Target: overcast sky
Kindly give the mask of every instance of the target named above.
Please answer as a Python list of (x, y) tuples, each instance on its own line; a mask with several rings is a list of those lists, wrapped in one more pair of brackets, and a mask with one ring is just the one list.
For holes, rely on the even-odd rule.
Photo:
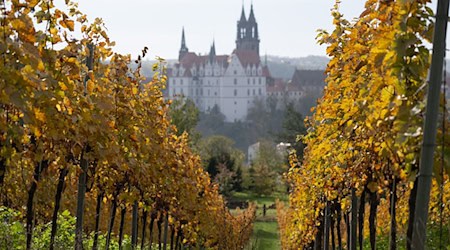
[[(236, 26), (243, 4), (245, 9), (247, 18), (250, 10), (251, 0), (131, 0), (124, 1), (114, 0), (79, 0), (79, 8), (92, 20), (96, 17), (101, 17), (105, 22), (111, 39), (117, 43), (116, 51), (123, 53), (130, 53), (135, 57), (144, 46), (150, 47), (150, 60), (157, 55), (167, 59), (177, 58), (180, 45), (182, 27), (185, 27), (187, 45), (190, 51), (204, 54), (208, 52), (214, 38), (217, 54), (229, 54), (235, 48)], [(325, 46), (319, 46), (315, 40), (317, 29), (332, 30), (332, 18), (330, 14), (330, 10), (334, 4), (334, 0), (253, 0), (253, 4), (260, 35), (260, 54), (264, 54), (294, 57), (298, 57), (310, 55), (325, 55)], [(351, 19), (361, 13), (365, 0), (343, 0), (341, 10), (346, 18)]]

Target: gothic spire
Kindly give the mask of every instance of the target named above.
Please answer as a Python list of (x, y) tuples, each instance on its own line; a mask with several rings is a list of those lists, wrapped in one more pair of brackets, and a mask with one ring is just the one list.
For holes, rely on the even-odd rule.
[(209, 60), (212, 64), (213, 63), (216, 56), (215, 43), (214, 38), (213, 41), (211, 48), (210, 47)]
[(244, 6), (243, 4), (242, 9), (241, 16), (239, 22), (241, 22), (242, 25), (244, 23), (247, 22), (247, 20), (245, 14)]
[(185, 31), (183, 26), (182, 31), (182, 35), (181, 48), (186, 48), (185, 35)]
[(181, 61), (181, 60), (189, 51), (186, 45), (185, 37), (185, 33), (184, 28), (183, 26), (182, 31), (181, 48), (180, 47), (179, 54), (179, 61)]
[(251, 8), (248, 21), (250, 23), (256, 23), (256, 21), (253, 9), (253, 2), (251, 5)]

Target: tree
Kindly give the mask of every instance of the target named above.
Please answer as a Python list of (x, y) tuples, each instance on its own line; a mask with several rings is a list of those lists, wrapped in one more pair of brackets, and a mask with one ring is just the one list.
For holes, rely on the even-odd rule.
[(196, 137), (198, 140), (198, 132), (195, 131), (195, 127), (196, 127), (199, 121), (199, 111), (195, 104), (191, 99), (180, 97), (173, 100), (170, 106), (169, 113), (172, 123), (178, 128), (176, 133), (178, 136), (185, 132), (187, 132), (190, 136), (191, 140), (196, 141)]
[(217, 166), (217, 173), (215, 176), (214, 181), (219, 184), (219, 192), (223, 195), (227, 197), (229, 197), (234, 189), (233, 181), (236, 174), (232, 171), (230, 171), (226, 165), (220, 162)]
[(270, 195), (274, 191), (276, 184), (277, 176), (278, 176), (277, 172), (284, 172), (283, 167), (283, 162), (280, 155), (277, 151), (274, 145), (270, 141), (262, 140), (260, 144), (259, 150), (256, 157), (252, 163), (250, 174), (251, 182), (251, 188), (256, 194), (261, 195)]
[(234, 172), (241, 165), (243, 161), (244, 155), (241, 151), (233, 147), (234, 141), (224, 136), (217, 136), (212, 136), (202, 140), (199, 143), (199, 152), (203, 160), (204, 166), (207, 171), (210, 175), (213, 180), (219, 172), (218, 165), (223, 164), (230, 171)]
[(233, 189), (238, 192), (242, 191), (243, 189), (243, 185), (242, 187), (243, 182), (243, 178), (242, 167), (240, 166), (238, 166), (233, 177)]
[(294, 150), (295, 149), (298, 156), (302, 156), (304, 146), (302, 142), (298, 138), (306, 133), (306, 130), (304, 124), (304, 118), (302, 114), (295, 110), (293, 103), (289, 103), (286, 107), (282, 124), (283, 130), (278, 134), (278, 138), (281, 142), (285, 142), (290, 143)]
[(196, 129), (201, 133), (203, 137), (209, 136), (217, 134), (224, 129), (225, 121), (225, 115), (220, 112), (220, 108), (216, 105), (214, 105), (212, 109), (208, 112), (201, 112), (199, 118), (200, 116), (199, 122), (197, 125)]
[(271, 195), (275, 188), (277, 176), (276, 172), (271, 169), (267, 163), (261, 162), (251, 167), (252, 169), (250, 173), (251, 179), (251, 190), (258, 195)]

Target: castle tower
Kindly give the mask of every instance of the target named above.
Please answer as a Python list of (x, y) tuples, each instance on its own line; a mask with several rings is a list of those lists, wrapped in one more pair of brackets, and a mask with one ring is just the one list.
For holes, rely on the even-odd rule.
[(186, 45), (185, 37), (185, 33), (184, 28), (183, 26), (182, 32), (181, 47), (179, 51), (179, 61), (181, 61), (181, 60), (189, 51)]
[(255, 51), (259, 56), (259, 43), (260, 43), (258, 31), (258, 25), (255, 17), (252, 3), (248, 20), (246, 19), (245, 14), (244, 7), (242, 10), (241, 17), (237, 24), (237, 29), (236, 50), (246, 50)]

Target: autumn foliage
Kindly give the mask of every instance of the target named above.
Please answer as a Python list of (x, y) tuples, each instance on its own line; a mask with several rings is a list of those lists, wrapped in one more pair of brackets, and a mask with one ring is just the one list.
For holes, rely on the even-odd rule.
[[(368, 239), (372, 249), (376, 249), (377, 237), (391, 237), (390, 249), (395, 249), (396, 239), (401, 238), (406, 239), (406, 245), (409, 250), (416, 191), (416, 178), (420, 153), (427, 75), (430, 64), (430, 52), (426, 44), (431, 38), (433, 27), (433, 11), (426, 5), (431, 1), (389, 1), (367, 0), (362, 14), (352, 22), (345, 20), (339, 10), (339, 0), (332, 11), (335, 30), (331, 33), (320, 31), (318, 41), (328, 45), (327, 54), (331, 59), (327, 67), (327, 84), (323, 96), (318, 102), (314, 115), (307, 120), (308, 133), (303, 139), (305, 144), (304, 159), (300, 163), (293, 154), (290, 161), (291, 167), (287, 176), (292, 188), (288, 208), (279, 202), (278, 209), (281, 238), (283, 249), (299, 249), (311, 247), (324, 247), (325, 242), (336, 247), (350, 244), (351, 237), (357, 236), (352, 241), (362, 247), (364, 239)], [(450, 215), (449, 184), (448, 173), (441, 175), (439, 168), (435, 170), (438, 177), (433, 186), (431, 217), (432, 224), (437, 225), (441, 222), (448, 226)], [(448, 132), (443, 135), (441, 128), (438, 151), (442, 152), (442, 145), (448, 144)], [(436, 157), (437, 166), (444, 166), (439, 162), (441, 157)], [(445, 193), (440, 196), (439, 187), (443, 187)]]
[[(56, 217), (59, 211), (68, 210), (75, 216), (79, 181), (85, 163), (86, 169), (86, 192), (84, 204), (85, 217), (83, 227), (85, 234), (101, 232), (111, 235), (130, 234), (130, 224), (123, 225), (123, 221), (138, 220), (129, 213), (137, 211), (139, 222), (139, 238), (146, 243), (171, 242), (171, 247), (186, 246), (198, 246), (215, 249), (241, 249), (250, 238), (255, 211), (253, 206), (234, 217), (229, 213), (216, 185), (211, 182), (207, 173), (203, 170), (200, 158), (190, 150), (186, 133), (178, 136), (168, 114), (169, 103), (163, 99), (162, 90), (166, 82), (162, 61), (153, 67), (157, 73), (147, 81), (140, 75), (141, 60), (147, 53), (146, 47), (136, 61), (132, 61), (130, 56), (112, 52), (114, 44), (109, 38), (101, 18), (89, 23), (87, 16), (80, 12), (75, 3), (68, 1), (60, 8), (55, 7), (52, 0), (10, 0), (3, 3), (0, 32), (0, 201), (2, 205), (22, 212), (30, 240), (35, 224), (47, 223)], [(155, 230), (162, 235), (166, 229), (166, 235), (156, 236)]]

